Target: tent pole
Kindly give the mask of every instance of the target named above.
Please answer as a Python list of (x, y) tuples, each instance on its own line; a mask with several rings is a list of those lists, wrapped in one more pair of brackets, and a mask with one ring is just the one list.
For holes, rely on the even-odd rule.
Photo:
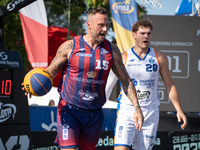
[(68, 40), (70, 40), (70, 10), (71, 0), (68, 1), (69, 3), (68, 16)]
[(194, 16), (194, 0), (192, 0), (192, 16)]

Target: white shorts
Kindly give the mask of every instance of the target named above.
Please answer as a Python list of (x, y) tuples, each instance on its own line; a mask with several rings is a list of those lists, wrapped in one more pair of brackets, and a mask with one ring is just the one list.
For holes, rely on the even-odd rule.
[(115, 137), (114, 146), (120, 146), (131, 147), (132, 144), (132, 150), (151, 150), (153, 147), (155, 140), (157, 132), (158, 125), (159, 119), (159, 108), (157, 107), (148, 109), (146, 108), (141, 108), (143, 113), (144, 118), (144, 122), (141, 131), (137, 130), (135, 130), (134, 111), (134, 107), (132, 106), (124, 105), (120, 105), (120, 107), (117, 113), (117, 118), (115, 128)]

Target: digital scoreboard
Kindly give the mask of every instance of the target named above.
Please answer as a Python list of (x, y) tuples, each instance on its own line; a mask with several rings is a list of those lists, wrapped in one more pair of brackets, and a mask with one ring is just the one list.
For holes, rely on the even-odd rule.
[[(200, 25), (199, 27), (200, 21), (200, 17), (194, 16), (164, 16), (148, 15), (143, 18), (148, 18), (152, 20), (153, 26), (152, 37), (151, 41), (150, 46), (165, 53), (168, 59), (169, 64), (169, 68), (173, 81), (174, 82), (178, 92), (182, 108), (184, 112), (188, 112), (199, 113), (200, 111)], [(160, 111), (175, 111), (174, 107), (171, 102), (166, 91), (164, 83), (160, 76), (159, 87), (159, 91), (158, 91), (161, 104), (160, 107)]]
[(0, 72), (0, 98), (12, 98), (12, 70), (6, 69), (1, 69)]
[(30, 122), (29, 111), (28, 101), (26, 96), (24, 95), (24, 91), (22, 91), (22, 87), (21, 84), (25, 75), (25, 72), (23, 63), (19, 52), (15, 51), (6, 50), (0, 49), (0, 125), (11, 124), (21, 124), (28, 123)]
[[(182, 108), (185, 113), (191, 113), (196, 114), (200, 113), (200, 25), (200, 17), (194, 16), (163, 16), (149, 15), (145, 15), (144, 18), (148, 18), (153, 22), (152, 38), (150, 43), (150, 47), (154, 48), (157, 50), (163, 51), (166, 55), (168, 59), (169, 64), (169, 68), (172, 78), (173, 82), (174, 82), (178, 92)], [(165, 85), (161, 77), (159, 79), (159, 86), (158, 93), (160, 101), (160, 111), (167, 112), (175, 112), (175, 108), (169, 98), (166, 90)], [(116, 101), (120, 91), (119, 80), (114, 87), (111, 94), (110, 99)]]

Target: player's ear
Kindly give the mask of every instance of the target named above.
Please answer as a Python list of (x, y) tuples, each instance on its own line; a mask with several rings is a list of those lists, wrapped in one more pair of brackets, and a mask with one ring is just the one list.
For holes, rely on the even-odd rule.
[(91, 28), (91, 24), (88, 20), (86, 23), (87, 28), (90, 29)]
[(136, 34), (137, 33), (133, 32), (132, 33), (133, 38), (136, 38)]

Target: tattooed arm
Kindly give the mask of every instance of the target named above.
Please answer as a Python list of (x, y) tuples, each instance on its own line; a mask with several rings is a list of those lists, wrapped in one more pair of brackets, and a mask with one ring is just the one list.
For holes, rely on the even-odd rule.
[(68, 59), (71, 53), (73, 46), (73, 40), (70, 40), (65, 42), (58, 48), (56, 55), (49, 66), (48, 66), (47, 70), (50, 74), (53, 79), (59, 72)]
[[(73, 40), (71, 40), (64, 42), (58, 49), (56, 55), (47, 69), (46, 69), (50, 74), (52, 78), (53, 79), (58, 73), (61, 69), (68, 59), (71, 53), (73, 46)], [(24, 87), (22, 87), (22, 90), (25, 91), (25, 95), (28, 95), (28, 92), (26, 92)], [(24, 83), (20, 84), (23, 86), (24, 86)], [(31, 94), (29, 94), (30, 99), (31, 98)]]
[[(122, 57), (120, 52), (117, 46), (113, 44), (111, 44), (112, 50), (113, 52), (114, 62), (112, 66), (112, 69), (115, 74), (122, 83), (122, 86), (125, 93), (130, 100), (135, 109), (134, 117), (135, 119), (135, 128), (141, 130), (141, 128), (143, 124), (144, 118), (142, 112), (140, 108), (136, 94), (135, 88), (128, 74), (122, 61)], [(139, 120), (139, 124), (138, 122)]]

